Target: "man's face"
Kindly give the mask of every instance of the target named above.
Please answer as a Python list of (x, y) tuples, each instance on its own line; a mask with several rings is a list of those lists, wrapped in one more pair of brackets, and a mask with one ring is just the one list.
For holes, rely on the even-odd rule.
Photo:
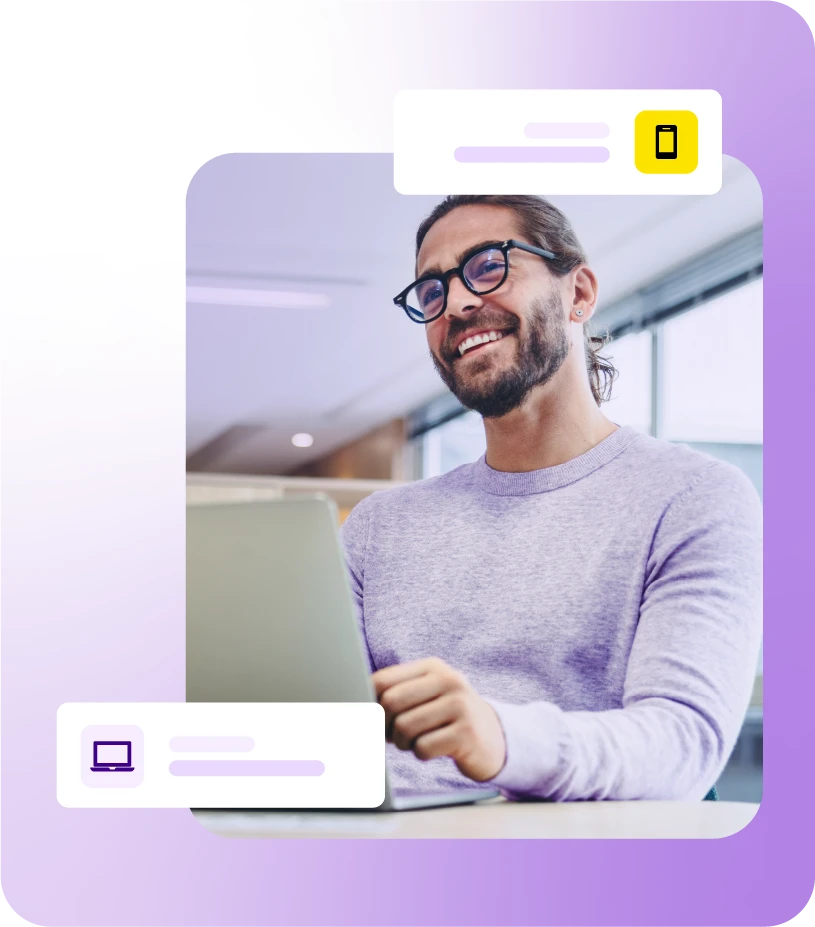
[[(462, 403), (485, 417), (500, 417), (519, 407), (533, 388), (550, 381), (564, 363), (570, 347), (565, 309), (557, 278), (547, 269), (544, 258), (515, 249), (509, 252), (510, 269), (504, 284), (491, 294), (473, 295), (456, 275), (450, 278), (446, 312), (425, 327), (432, 360), (443, 381)], [(417, 261), (417, 274), (446, 270), (458, 265), (461, 254), (484, 242), (495, 242), (513, 238), (524, 241), (514, 213), (507, 208), (483, 205), (460, 206), (433, 225), (424, 240)], [(461, 352), (460, 345), (474, 334), (496, 332), (499, 338)]]

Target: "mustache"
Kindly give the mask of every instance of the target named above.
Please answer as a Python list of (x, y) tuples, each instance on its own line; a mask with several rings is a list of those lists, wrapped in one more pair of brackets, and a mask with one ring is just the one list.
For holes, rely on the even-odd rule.
[(493, 330), (507, 332), (515, 332), (518, 327), (518, 320), (508, 313), (482, 312), (472, 320), (465, 321), (455, 318), (450, 324), (447, 336), (440, 349), (441, 356), (446, 361), (451, 362), (459, 356), (457, 345), (463, 338), (478, 331)]

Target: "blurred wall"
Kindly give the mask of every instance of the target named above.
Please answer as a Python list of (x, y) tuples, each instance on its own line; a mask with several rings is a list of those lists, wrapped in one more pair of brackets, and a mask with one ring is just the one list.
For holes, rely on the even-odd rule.
[(398, 418), (377, 428), (360, 438), (316, 460), (288, 472), (289, 476), (330, 477), (340, 479), (405, 479), (405, 451), (407, 432), (406, 419)]

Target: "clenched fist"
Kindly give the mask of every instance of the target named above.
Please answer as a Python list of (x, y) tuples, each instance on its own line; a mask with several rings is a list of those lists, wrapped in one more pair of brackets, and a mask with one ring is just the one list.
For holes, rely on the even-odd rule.
[(387, 739), (400, 749), (411, 751), (421, 760), (442, 756), (451, 757), (462, 774), (475, 781), (485, 781), (497, 775), (503, 767), (506, 757), (506, 743), (499, 719), (491, 705), (478, 695), (464, 676), (438, 658), (429, 658), (383, 668), (372, 675), (378, 701), (385, 710)]

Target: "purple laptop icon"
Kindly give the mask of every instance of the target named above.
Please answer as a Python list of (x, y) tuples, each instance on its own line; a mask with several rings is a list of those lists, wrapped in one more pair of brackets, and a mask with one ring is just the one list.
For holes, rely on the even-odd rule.
[(95, 772), (107, 772), (112, 771), (131, 772), (135, 770), (131, 763), (131, 741), (93, 741), (93, 765), (90, 769)]

